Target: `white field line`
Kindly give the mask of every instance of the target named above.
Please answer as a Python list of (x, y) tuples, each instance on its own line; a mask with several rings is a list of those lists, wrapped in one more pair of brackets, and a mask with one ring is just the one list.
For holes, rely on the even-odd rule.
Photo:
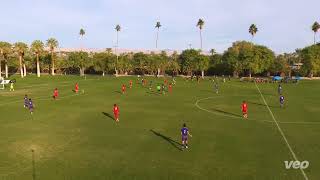
[[(213, 99), (222, 97), (224, 96), (221, 96), (217, 97), (210, 97), (199, 99), (196, 101), (195, 106), (199, 109), (215, 115), (228, 117), (236, 119), (244, 119), (241, 117), (239, 117), (225, 114), (208, 110), (209, 109), (202, 108), (199, 104), (201, 101), (209, 99)], [(277, 122), (280, 124), (285, 124), (302, 125), (320, 125), (320, 122), (302, 122), (288, 121), (284, 121), (282, 122)], [(264, 120), (250, 119), (250, 118), (247, 120), (252, 121), (259, 122), (263, 122), (274, 123), (274, 121)]]
[[(279, 124), (276, 120), (273, 113), (267, 103), (259, 88), (255, 82), (255, 85), (259, 92), (261, 97), (265, 104), (267, 108), (268, 109), (271, 116), (279, 131), (288, 148), (291, 153), (291, 154), (295, 160), (296, 161), (298, 161), (298, 159), (292, 148), (287, 139), (283, 131), (279, 125)], [(308, 178), (306, 174), (302, 168), (300, 168), (300, 170), (305, 180), (308, 180)]]
[[(32, 100), (52, 100), (53, 98), (49, 96), (44, 96), (40, 97), (32, 98)], [(58, 100), (70, 97), (82, 95), (88, 95), (86, 94), (70, 94), (72, 95), (59, 96), (57, 100)], [(23, 104), (24, 102), (23, 98), (22, 100), (13, 101), (6, 103), (4, 103), (0, 104), (0, 106), (11, 104), (19, 103)]]

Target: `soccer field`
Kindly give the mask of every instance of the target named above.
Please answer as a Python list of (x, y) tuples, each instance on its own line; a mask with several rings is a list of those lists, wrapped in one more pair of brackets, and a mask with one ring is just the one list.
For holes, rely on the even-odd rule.
[[(121, 78), (90, 76), (86, 78), (75, 76), (44, 76), (40, 78), (29, 76), (22, 80), (17, 77), (14, 93), (7, 89), (0, 92), (0, 179), (25, 180), (58, 180), (71, 179), (75, 180), (170, 179), (194, 179), (287, 180), (320, 179), (320, 146), (318, 138), (320, 137), (320, 81), (302, 81), (297, 84), (283, 84), (283, 92), (286, 99), (285, 108), (280, 108), (276, 84), (263, 84), (245, 83), (235, 79), (225, 82), (219, 81), (220, 92), (216, 95), (212, 82), (207, 79), (199, 83), (178, 79), (171, 94), (161, 95), (154, 91), (156, 82), (163, 83), (163, 78), (147, 78), (154, 81), (152, 91), (136, 83), (138, 77), (129, 77)], [(193, 137), (189, 139), (189, 149), (181, 150), (181, 139), (180, 130), (183, 123), (186, 123)], [(307, 161), (311, 164), (305, 169), (286, 169), (284, 161)], [(23, 106), (25, 93), (32, 99), (35, 105), (35, 111), (32, 116)], [(240, 107), (243, 100), (248, 101), (249, 111), (249, 119), (243, 120)], [(120, 107), (120, 123), (114, 123), (112, 110), (114, 102)], [(121, 94), (121, 84), (129, 84), (130, 78), (134, 83), (132, 89), (127, 88), (126, 94)], [(60, 97), (55, 102), (51, 97), (56, 86), (59, 90)], [(76, 82), (79, 83), (80, 93), (76, 94), (72, 91)]]

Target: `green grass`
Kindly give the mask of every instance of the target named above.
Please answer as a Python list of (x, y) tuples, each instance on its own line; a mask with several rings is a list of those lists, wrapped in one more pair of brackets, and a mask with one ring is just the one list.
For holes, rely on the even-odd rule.
[[(137, 78), (117, 78), (90, 76), (86, 79), (75, 76), (46, 76), (38, 78), (30, 76), (22, 80), (18, 77), (14, 93), (7, 90), (0, 90), (0, 179), (32, 180), (35, 172), (35, 179), (56, 180), (72, 179), (76, 180), (135, 179), (139, 180), (162, 179), (196, 179), (287, 180), (304, 179), (300, 170), (285, 169), (284, 161), (294, 160), (257, 89), (253, 83), (242, 83), (237, 80), (220, 84), (220, 94), (215, 94), (211, 81), (206, 80), (199, 84), (178, 79), (172, 94), (160, 95), (134, 83), (133, 89), (127, 89), (127, 94), (123, 95), (119, 93), (122, 83), (128, 84), (130, 79), (135, 82)], [(298, 84), (283, 84), (287, 107), (280, 109), (278, 101), (277, 84), (257, 84), (293, 150), (300, 161), (309, 160), (310, 166), (304, 171), (310, 179), (320, 179), (320, 145), (318, 139), (320, 135), (320, 105), (320, 81), (303, 81)], [(190, 140), (190, 147), (182, 152), (176, 142), (180, 143), (180, 127), (186, 121), (193, 136)], [(28, 94), (34, 101), (36, 107), (33, 118), (23, 106), (23, 94)], [(249, 101), (249, 120), (242, 120), (240, 108), (242, 100)], [(116, 123), (110, 117), (114, 103), (120, 104), (120, 123)], [(51, 97), (55, 86), (59, 89), (61, 99), (54, 101)], [(73, 90), (75, 82), (79, 82), (80, 92), (84, 89), (85, 94), (74, 95)], [(35, 149), (33, 162), (31, 149)], [(153, 81), (163, 82), (163, 79), (153, 79)], [(196, 101), (200, 109), (195, 105)]]

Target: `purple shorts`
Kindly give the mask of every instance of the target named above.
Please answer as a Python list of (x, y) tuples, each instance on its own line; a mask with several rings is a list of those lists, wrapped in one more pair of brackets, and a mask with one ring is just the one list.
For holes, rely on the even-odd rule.
[(182, 137), (182, 141), (187, 141), (188, 140), (188, 136), (187, 135), (183, 135)]

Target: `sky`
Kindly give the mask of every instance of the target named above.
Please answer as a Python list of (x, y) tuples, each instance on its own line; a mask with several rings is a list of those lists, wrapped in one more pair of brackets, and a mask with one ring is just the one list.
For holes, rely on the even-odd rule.
[[(267, 46), (277, 53), (292, 52), (296, 49), (304, 47), (313, 43), (313, 33), (310, 26), (316, 21), (320, 22), (320, 0), (54, 0), (0, 0), (0, 41), (7, 41), (12, 43), (22, 41), (30, 44), (34, 40), (40, 40), (45, 41), (52, 36), (59, 41), (59, 47), (70, 48), (78, 48), (82, 46), (89, 48), (108, 48), (116, 46), (116, 32), (114, 28), (118, 23), (122, 27), (119, 37), (119, 48), (138, 49), (155, 49), (156, 30), (155, 25), (158, 20), (162, 25), (159, 32), (159, 40), (158, 45), (159, 49), (169, 49), (182, 50), (188, 48), (190, 43), (192, 48), (200, 48), (199, 30), (196, 26), (198, 19), (202, 18), (205, 22), (202, 34), (203, 38), (203, 50), (215, 49), (221, 53), (231, 46), (233, 42), (241, 40), (251, 41), (251, 37), (247, 30), (252, 23), (257, 24), (258, 32), (252, 41)], [(80, 28), (85, 29), (86, 33), (82, 41), (79, 37)], [(319, 42), (320, 35), (316, 35)]]

